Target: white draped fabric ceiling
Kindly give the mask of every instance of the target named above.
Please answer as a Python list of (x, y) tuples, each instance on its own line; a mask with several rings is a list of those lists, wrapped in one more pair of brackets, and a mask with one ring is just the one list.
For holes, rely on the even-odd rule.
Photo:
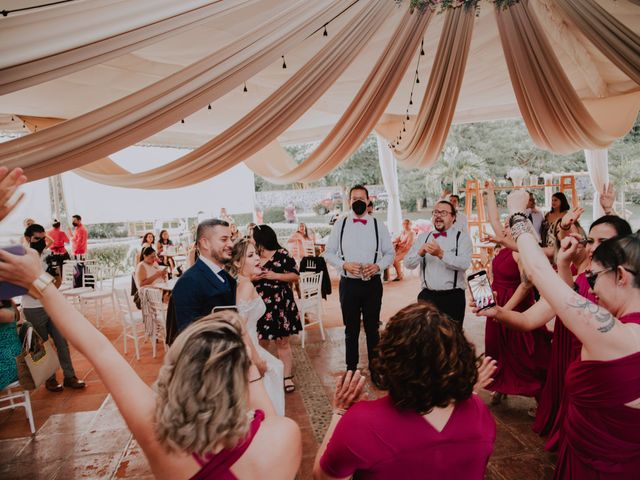
[[(522, 116), (536, 145), (560, 154), (583, 149), (602, 149), (629, 130), (640, 109), (640, 6), (629, 0), (520, 0), (499, 11), (490, 0), (479, 0), (479, 9), (452, 8), (443, 13), (409, 11), (408, 0), (399, 3), (394, 0), (219, 0), (215, 1), (81, 0), (0, 16), (0, 134), (31, 134), (0, 144), (0, 165), (23, 167), (32, 180), (71, 170), (88, 179), (113, 186), (152, 189), (184, 187), (219, 174), (243, 161), (255, 172), (277, 183), (317, 180), (348, 158), (372, 131), (385, 138), (402, 167), (428, 167), (438, 158), (451, 124)], [(107, 157), (133, 144), (181, 146), (193, 150), (169, 164), (134, 173), (119, 166)], [(321, 141), (308, 160), (297, 166), (285, 153), (282, 144)], [(0, 0), (0, 11), (38, 4), (30, 0)]]

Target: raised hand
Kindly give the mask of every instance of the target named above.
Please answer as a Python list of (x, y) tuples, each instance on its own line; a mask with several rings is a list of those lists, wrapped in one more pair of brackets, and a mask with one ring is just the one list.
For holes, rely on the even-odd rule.
[(558, 251), (556, 260), (558, 264), (570, 264), (576, 257), (580, 243), (580, 239), (578, 235), (572, 234), (562, 239), (560, 247)]
[(493, 382), (493, 375), (497, 369), (497, 361), (488, 356), (485, 356), (482, 361), (477, 367), (478, 373), (478, 377), (473, 389), (476, 393), (483, 389), (491, 383)]
[(605, 213), (606, 214), (610, 214), (613, 212), (613, 208), (615, 200), (615, 191), (612, 183), (607, 184), (600, 193), (600, 199), (599, 197), (600, 204)]
[(580, 217), (584, 212), (584, 209), (580, 207), (575, 207), (565, 214), (562, 218), (560, 222), (560, 227), (564, 229), (568, 229), (577, 222)]
[(20, 168), (14, 168), (11, 172), (5, 167), (0, 167), (0, 221), (4, 219), (17, 205), (24, 198), (24, 193), (20, 194), (16, 201), (12, 202), (10, 201), (19, 186), (23, 184), (27, 181), (27, 177), (23, 174), (23, 170)]

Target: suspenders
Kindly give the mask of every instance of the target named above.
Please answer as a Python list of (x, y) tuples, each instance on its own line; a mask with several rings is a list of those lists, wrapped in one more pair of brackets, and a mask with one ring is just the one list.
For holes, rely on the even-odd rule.
[[(373, 263), (377, 263), (378, 254), (379, 246), (379, 236), (377, 219), (374, 216), (373, 220), (376, 240), (376, 244), (374, 258)], [(339, 243), (341, 257), (344, 262), (345, 259), (343, 249), (343, 239), (344, 231), (348, 217), (344, 217), (340, 232)]]
[[(426, 257), (422, 257), (422, 261), (423, 279), (426, 287), (427, 286), (426, 277)], [(456, 242), (455, 255), (458, 256), (458, 250), (459, 238), (462, 232), (458, 231), (456, 237)], [(457, 289), (457, 284), (458, 270), (456, 269), (454, 273), (454, 284), (453, 289)], [(424, 243), (427, 243), (430, 237), (433, 232), (429, 232), (426, 238)]]

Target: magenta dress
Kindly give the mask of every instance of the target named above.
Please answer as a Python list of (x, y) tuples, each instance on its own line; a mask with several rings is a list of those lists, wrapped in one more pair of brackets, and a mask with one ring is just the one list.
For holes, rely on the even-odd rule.
[(225, 449), (214, 455), (207, 455), (204, 458), (196, 454), (193, 455), (194, 459), (198, 462), (201, 467), (200, 471), (190, 478), (193, 480), (236, 480), (237, 478), (230, 469), (248, 449), (260, 426), (265, 417), (263, 410), (256, 410), (246, 438), (237, 446), (231, 449)]
[[(538, 397), (545, 381), (547, 367), (551, 352), (550, 334), (544, 326), (530, 332), (520, 332), (487, 318), (485, 329), (485, 353), (497, 361), (497, 370), (494, 376), (494, 380), (486, 389), (506, 394)], [(513, 295), (521, 282), (519, 269), (511, 250), (502, 248), (492, 261), (493, 277), (492, 287), (497, 296), (496, 303), (503, 307)], [(529, 308), (535, 302), (532, 290), (525, 300), (513, 310), (521, 312)]]
[(359, 402), (349, 409), (339, 422), (320, 461), (321, 468), (328, 475), (338, 478), (353, 476), (359, 480), (388, 479), (452, 479), (479, 480), (484, 479), (487, 463), (492, 452), (496, 434), (495, 422), (488, 409), (478, 396), (474, 394), (468, 399), (457, 403), (444, 429), (439, 432), (417, 412), (397, 410), (388, 395), (377, 400)]
[[(559, 480), (636, 480), (640, 478), (640, 409), (632, 408), (624, 405), (640, 398), (640, 351), (625, 357), (609, 361), (583, 361), (578, 359), (569, 366), (566, 378), (565, 391), (567, 407), (562, 429), (555, 478)], [(640, 311), (620, 318), (621, 322), (640, 324)]]
[[(553, 336), (551, 357), (547, 374), (547, 378), (539, 400), (536, 418), (532, 427), (533, 431), (541, 435), (549, 435), (545, 447), (552, 452), (557, 449), (559, 432), (564, 415), (557, 415), (562, 409), (562, 403), (565, 378), (568, 367), (574, 361), (579, 358), (582, 345), (572, 332), (566, 328), (560, 319), (556, 318)], [(576, 277), (575, 282), (580, 295), (595, 303), (597, 299), (589, 287), (585, 274), (582, 273)]]

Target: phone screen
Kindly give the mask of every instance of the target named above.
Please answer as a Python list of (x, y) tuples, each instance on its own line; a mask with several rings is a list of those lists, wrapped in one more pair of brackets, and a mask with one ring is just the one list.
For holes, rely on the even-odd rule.
[(470, 291), (477, 307), (482, 310), (485, 309), (490, 308), (496, 305), (489, 279), (485, 270), (480, 271), (472, 274), (467, 278)]
[[(27, 293), (28, 290), (23, 287), (6, 282), (0, 282), (0, 300), (8, 300), (14, 297), (21, 296)], [(13, 254), (18, 255), (23, 255), (26, 253), (25, 248), (21, 245), (12, 245), (0, 247), (1, 249)]]

